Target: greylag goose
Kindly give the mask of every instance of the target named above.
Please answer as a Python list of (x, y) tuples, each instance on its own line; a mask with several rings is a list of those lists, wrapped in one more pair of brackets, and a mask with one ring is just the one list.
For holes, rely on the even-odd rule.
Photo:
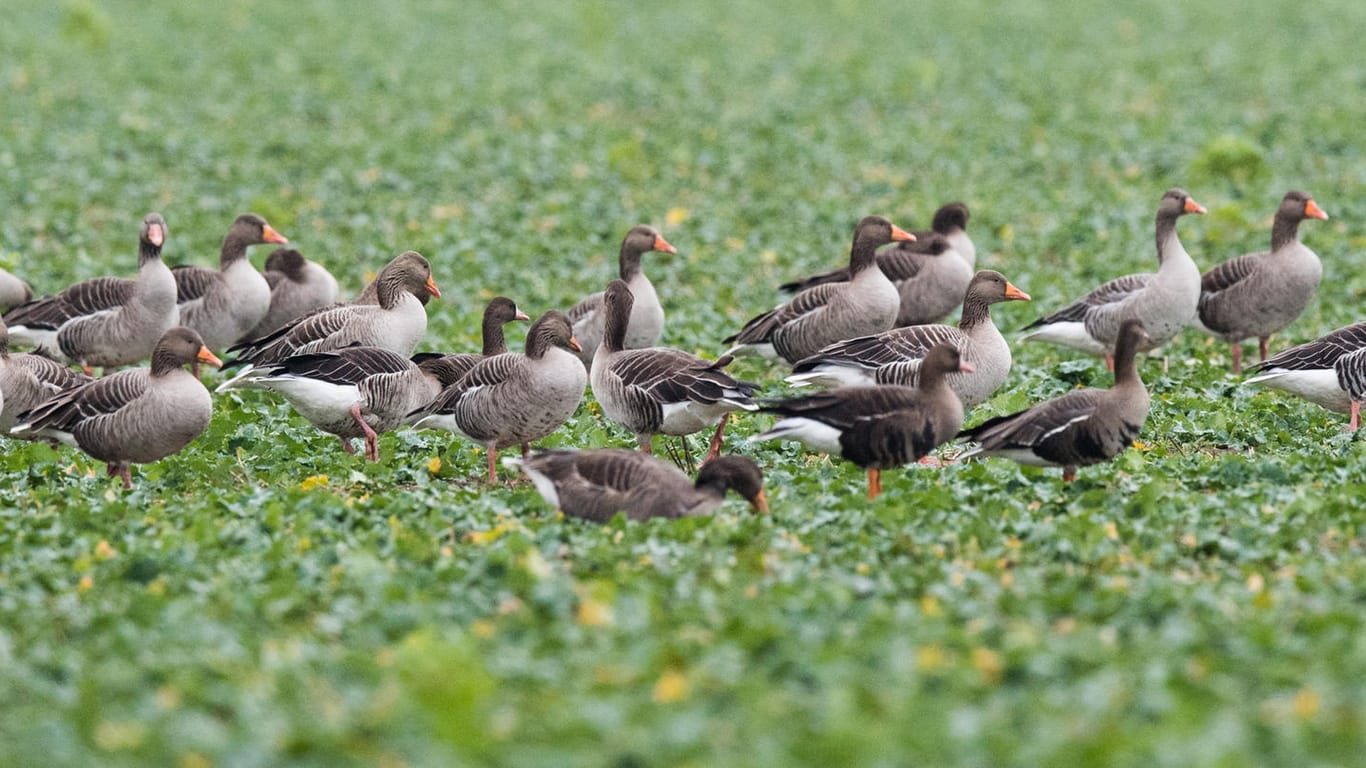
[(454, 376), (456, 381), (482, 360), (508, 351), (503, 326), (510, 322), (531, 320), (510, 298), (499, 296), (490, 301), (483, 314), (481, 330), (482, 348), (480, 353), (457, 353), (451, 354), (425, 353), (414, 358), (414, 362), (425, 364), (434, 371), (439, 370), (446, 376)]
[(329, 352), (296, 355), (280, 362), (261, 366), (256, 377), (224, 383), (218, 391), (247, 388), (273, 391), (284, 397), (298, 414), (322, 431), (337, 436), (348, 454), (354, 454), (351, 444), (352, 438), (364, 438), (367, 459), (379, 461), (378, 435), (402, 425), (410, 412), (429, 403), (439, 394), (441, 378), (404, 357), (383, 348), (356, 346)]
[(1156, 239), (1159, 272), (1126, 275), (1105, 283), (1074, 303), (1029, 325), (1022, 340), (1054, 343), (1106, 358), (1107, 367), (1113, 368), (1116, 342), (1121, 322), (1130, 318), (1140, 320), (1148, 335), (1140, 352), (1150, 350), (1171, 341), (1195, 316), (1200, 295), (1200, 271), (1179, 240), (1176, 229), (1177, 220), (1188, 213), (1202, 214), (1207, 211), (1182, 189), (1174, 188), (1165, 193), (1158, 206), (1156, 217)]
[(32, 299), (32, 292), (30, 288), (25, 282), (3, 268), (0, 268), (0, 313), (27, 302)]
[(616, 279), (606, 288), (601, 311), (605, 316), (605, 334), (591, 368), (590, 379), (595, 396), (606, 417), (634, 432), (641, 451), (650, 452), (652, 435), (657, 434), (686, 436), (716, 424), (715, 429), (705, 461), (719, 456), (724, 428), (731, 411), (758, 409), (752, 397), (758, 386), (736, 380), (722, 370), (733, 358), (726, 356), (713, 362), (680, 350), (658, 347), (627, 349), (624, 341), (632, 311), (633, 295), (627, 283)]
[(1270, 251), (1246, 254), (1221, 263), (1203, 275), (1195, 325), (1231, 345), (1233, 373), (1241, 372), (1242, 340), (1258, 337), (1261, 361), (1267, 361), (1269, 337), (1285, 328), (1301, 314), (1317, 291), (1322, 275), (1322, 266), (1316, 254), (1299, 241), (1299, 223), (1308, 218), (1327, 220), (1328, 216), (1305, 191), (1292, 190), (1285, 194), (1274, 217)]
[(130, 464), (154, 462), (179, 451), (206, 429), (212, 414), (211, 396), (197, 377), (184, 369), (185, 364), (203, 362), (217, 366), (221, 364), (194, 330), (176, 326), (162, 336), (151, 355), (151, 366), (118, 372), (62, 392), (21, 415), (11, 433), (19, 437), (53, 439), (80, 449), (96, 459), (108, 463), (108, 475), (121, 477), (125, 488), (131, 488)]
[(962, 359), (957, 349), (945, 343), (931, 348), (921, 367), (918, 388), (897, 386), (845, 387), (763, 405), (761, 410), (778, 414), (782, 417), (771, 429), (750, 439), (756, 441), (791, 438), (800, 441), (810, 449), (835, 455), (868, 470), (868, 495), (871, 500), (881, 493), (881, 470), (915, 462), (927, 456), (938, 445), (952, 438), (962, 427), (965, 407), (948, 385), (946, 377), (952, 373), (972, 373), (974, 367)]
[(79, 282), (54, 295), (33, 301), (10, 310), (4, 317), (12, 342), (81, 364), (87, 371), (94, 366), (109, 368), (133, 364), (148, 358), (164, 332), (177, 324), (175, 280), (160, 256), (168, 232), (161, 214), (151, 213), (145, 216), (140, 229), (138, 271), (136, 279), (105, 277)]
[(1247, 384), (1257, 384), (1287, 392), (1335, 412), (1350, 414), (1349, 429), (1355, 431), (1359, 424), (1362, 366), (1366, 364), (1366, 321), (1338, 329), (1315, 340), (1286, 349), (1253, 368), (1257, 375), (1247, 380)]
[[(976, 258), (975, 245), (965, 230), (970, 213), (962, 202), (952, 202), (940, 207), (935, 213), (930, 230), (912, 232), (916, 239), (900, 243), (878, 254), (877, 261), (884, 274), (897, 286), (900, 297), (900, 307), (895, 326), (902, 327), (940, 322), (957, 307), (974, 273)], [(799, 291), (821, 284), (847, 281), (850, 277), (848, 267), (784, 284), (780, 288), (786, 291)]]
[(762, 486), (762, 473), (752, 459), (736, 456), (720, 457), (703, 464), (694, 483), (676, 468), (657, 458), (635, 451), (619, 449), (599, 449), (584, 451), (562, 450), (539, 451), (527, 458), (508, 457), (504, 462), (520, 467), (546, 501), (566, 515), (598, 523), (607, 523), (620, 511), (629, 519), (641, 521), (657, 518), (671, 519), (709, 514), (721, 504), (728, 489), (735, 490), (757, 512), (766, 513), (768, 509)]
[(814, 354), (827, 345), (846, 339), (878, 333), (892, 328), (899, 311), (900, 299), (897, 290), (877, 266), (877, 248), (894, 241), (913, 241), (914, 237), (880, 216), (867, 216), (856, 226), (850, 254), (849, 270), (852, 277), (849, 281), (818, 285), (800, 292), (788, 302), (749, 321), (740, 332), (723, 341), (736, 344), (726, 354), (757, 354), (767, 358), (780, 357), (791, 363)]
[(270, 288), (270, 303), (266, 316), (243, 338), (254, 339), (266, 336), (293, 320), (317, 310), (332, 306), (337, 300), (339, 289), (337, 281), (325, 267), (307, 259), (296, 249), (279, 248), (272, 252), (266, 259), (263, 275)]
[(936, 344), (950, 344), (959, 350), (963, 358), (974, 367), (974, 374), (949, 374), (949, 385), (968, 408), (987, 400), (1003, 383), (1011, 370), (1012, 358), (1008, 343), (990, 318), (990, 304), (1011, 300), (1029, 301), (1030, 296), (1014, 286), (999, 272), (984, 270), (978, 272), (966, 290), (962, 314), (958, 327), (943, 325), (921, 325), (893, 329), (880, 334), (838, 342), (797, 363), (787, 381), (795, 385), (848, 386), (880, 384), (915, 385), (924, 356)]
[(418, 411), (415, 426), (450, 430), (488, 449), (488, 477), (490, 484), (497, 484), (496, 457), (498, 449), (521, 444), (524, 454), (528, 453), (530, 443), (551, 434), (571, 417), (582, 400), (587, 383), (587, 373), (576, 353), (582, 350), (564, 313), (552, 310), (540, 317), (528, 331), (525, 354), (505, 353), (482, 360), (456, 384), (446, 388), (433, 402)]
[(1146, 420), (1150, 403), (1149, 395), (1139, 376), (1136, 360), (1137, 351), (1150, 340), (1141, 322), (1131, 318), (1121, 324), (1115, 356), (1115, 383), (1111, 389), (1078, 389), (1013, 414), (990, 419), (960, 435), (978, 445), (961, 456), (998, 456), (1031, 466), (1062, 467), (1064, 482), (1076, 479), (1077, 468), (1109, 460), (1131, 446)]
[(17, 416), (64, 390), (89, 382), (91, 378), (40, 354), (10, 354), (8, 348), (8, 329), (0, 319), (0, 402), (0, 435), (8, 436), (16, 421)]
[[(628, 349), (651, 347), (658, 344), (663, 332), (664, 312), (653, 285), (641, 269), (641, 258), (644, 253), (654, 251), (675, 254), (677, 249), (668, 242), (652, 227), (640, 225), (631, 229), (623, 240), (619, 252), (619, 278), (627, 283), (635, 299), (625, 343)], [(574, 337), (580, 341), (583, 351), (578, 354), (585, 366), (590, 366), (604, 335), (605, 319), (602, 311), (603, 293), (599, 292), (587, 297), (566, 312), (573, 325)]]
[(178, 292), (180, 325), (195, 329), (211, 349), (223, 349), (245, 338), (268, 313), (271, 302), (271, 289), (265, 278), (251, 263), (247, 257), (248, 248), (253, 245), (267, 243), (288, 243), (287, 239), (268, 224), (264, 218), (251, 213), (238, 215), (221, 243), (219, 269), (182, 265), (173, 269)]
[(426, 310), (418, 296), (425, 292), (440, 298), (440, 292), (433, 279), (428, 261), (417, 252), (408, 251), (393, 259), (375, 279), (378, 301), (376, 305), (340, 305), (314, 312), (288, 324), (266, 337), (233, 346), (228, 350), (238, 355), (228, 366), (247, 366), (230, 382), (254, 376), (261, 366), (282, 361), (294, 355), (330, 351), (356, 345), (381, 347), (405, 356), (410, 355), (425, 333), (427, 323)]

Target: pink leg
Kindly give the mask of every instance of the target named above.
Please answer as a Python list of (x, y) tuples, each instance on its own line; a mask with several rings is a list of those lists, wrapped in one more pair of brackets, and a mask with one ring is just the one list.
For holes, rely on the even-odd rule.
[(122, 480), (125, 490), (131, 490), (132, 486), (130, 466), (126, 464), (120, 464), (118, 467), (118, 473)]
[(531, 447), (530, 443), (522, 443), (521, 446), (522, 457), (524, 461), (529, 460), (531, 452)]
[(924, 456), (918, 460), (918, 464), (929, 467), (942, 468), (944, 465), (940, 459), (930, 456)]
[(347, 438), (339, 438), (344, 451), (349, 455), (355, 455), (355, 451), (349, 439)]
[(1113, 354), (1107, 354), (1105, 357), (1107, 371), (1114, 372), (1114, 358)]
[(1075, 481), (1077, 477), (1077, 467), (1073, 466), (1065, 466), (1063, 469), (1063, 479), (1065, 483), (1070, 483)]
[(723, 447), (723, 436), (724, 430), (730, 418), (730, 414), (724, 414), (720, 420), (710, 442), (708, 452), (704, 458), (703, 463), (713, 460), (719, 456)]
[(871, 468), (867, 470), (868, 486), (868, 496), (869, 500), (875, 500), (881, 491), (880, 474), (880, 470)]
[(1353, 400), (1351, 403), (1349, 426), (1349, 431), (1355, 431), (1358, 429), (1360, 420), (1360, 410), (1361, 402)]
[(377, 441), (377, 434), (361, 417), (359, 404), (353, 404), (350, 410), (350, 414), (365, 434), (366, 454), (367, 459), (374, 461), (379, 461), (379, 453)]
[(637, 434), (637, 439), (639, 450), (647, 454), (652, 454), (652, 435), (645, 433)]
[(1232, 366), (1232, 370), (1234, 374), (1240, 374), (1242, 366), (1242, 348), (1240, 342), (1233, 342), (1231, 346)]
[(487, 481), (490, 486), (494, 486), (498, 485), (496, 466), (497, 448), (495, 444), (490, 444), (487, 448), (487, 470), (488, 474)]
[(1265, 362), (1269, 356), (1269, 336), (1264, 336), (1259, 338), (1259, 349), (1261, 361)]

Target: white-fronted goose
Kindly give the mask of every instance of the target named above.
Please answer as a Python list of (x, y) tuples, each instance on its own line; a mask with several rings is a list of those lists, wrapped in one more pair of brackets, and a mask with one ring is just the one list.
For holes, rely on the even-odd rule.
[(531, 320), (510, 298), (499, 296), (490, 301), (483, 314), (481, 330), (482, 349), (480, 353), (455, 353), (451, 354), (425, 353), (413, 358), (415, 362), (428, 366), (433, 372), (440, 371), (444, 377), (454, 376), (452, 384), (482, 360), (508, 351), (503, 326), (510, 322)]
[(546, 501), (566, 515), (597, 523), (607, 523), (620, 511), (629, 519), (641, 521), (657, 518), (671, 519), (709, 514), (721, 504), (728, 489), (733, 489), (757, 511), (766, 513), (768, 509), (762, 486), (762, 473), (752, 459), (736, 456), (720, 457), (703, 464), (694, 483), (676, 468), (657, 458), (635, 451), (616, 449), (599, 449), (584, 451), (560, 450), (539, 451), (527, 458), (509, 458), (504, 461), (520, 467)]
[(433, 402), (419, 411), (415, 426), (444, 429), (463, 436), (488, 449), (488, 476), (490, 484), (496, 484), (496, 454), (499, 449), (520, 444), (526, 454), (531, 443), (555, 431), (571, 417), (582, 400), (587, 384), (587, 373), (576, 353), (582, 350), (564, 313), (552, 310), (540, 317), (528, 331), (525, 354), (505, 353), (482, 360), (458, 382), (444, 390)]
[(0, 406), (0, 435), (9, 436), (9, 432), (16, 422), (17, 416), (64, 390), (89, 382), (91, 377), (71, 369), (41, 354), (10, 354), (8, 348), (8, 329), (0, 318), (0, 398), (4, 404)]
[(4, 269), (0, 267), (0, 312), (5, 312), (12, 308), (28, 302), (32, 300), (32, 292), (30, 287), (21, 279)]
[(615, 279), (607, 286), (601, 311), (605, 316), (605, 334), (592, 364), (590, 378), (594, 394), (606, 417), (634, 432), (641, 451), (650, 452), (653, 434), (684, 436), (717, 425), (705, 460), (710, 460), (719, 455), (724, 427), (731, 411), (758, 409), (752, 397), (758, 386), (736, 380), (722, 370), (733, 358), (726, 356), (713, 362), (680, 350), (660, 347), (628, 349), (623, 345), (632, 311), (633, 295), (626, 282)]
[(1121, 325), (1115, 357), (1115, 383), (1111, 389), (1079, 389), (1013, 414), (991, 419), (959, 435), (979, 445), (963, 454), (963, 458), (979, 455), (1002, 457), (1030, 466), (1062, 467), (1064, 482), (1074, 481), (1078, 467), (1107, 461), (1132, 445), (1147, 418), (1150, 401), (1149, 395), (1139, 376), (1136, 355), (1141, 346), (1150, 343), (1140, 320), (1128, 319)]
[(417, 252), (408, 251), (393, 259), (374, 280), (379, 302), (375, 305), (340, 305), (314, 312), (292, 322), (263, 338), (237, 345), (228, 350), (238, 355), (228, 366), (246, 366), (232, 381), (253, 377), (261, 366), (279, 362), (296, 355), (337, 350), (351, 346), (373, 346), (387, 349), (405, 357), (410, 355), (425, 333), (427, 322), (426, 310), (417, 295), (426, 292), (440, 298), (440, 292), (433, 279), (428, 261)]
[[(641, 258), (644, 253), (656, 251), (672, 254), (677, 253), (676, 248), (665, 240), (653, 227), (638, 225), (630, 230), (622, 242), (619, 254), (619, 278), (627, 283), (635, 299), (625, 342), (628, 349), (646, 348), (658, 344), (664, 329), (664, 312), (653, 285), (641, 269)], [(604, 334), (605, 318), (602, 309), (603, 292), (598, 292), (582, 300), (566, 313), (572, 323), (575, 338), (579, 340), (583, 350), (579, 355), (585, 366), (590, 366)]]
[(108, 465), (109, 475), (121, 477), (125, 488), (131, 488), (130, 464), (154, 462), (179, 451), (206, 429), (212, 414), (211, 398), (204, 385), (183, 366), (198, 362), (221, 365), (196, 332), (184, 327), (174, 327), (161, 337), (151, 355), (151, 367), (121, 371), (60, 393), (19, 416), (20, 423), (11, 432), (20, 437), (54, 439), (77, 448)]
[(274, 250), (267, 258), (263, 275), (270, 288), (270, 303), (266, 316), (243, 338), (254, 339), (266, 336), (293, 320), (317, 310), (331, 306), (337, 302), (339, 290), (337, 281), (324, 266), (306, 259), (298, 250), (283, 248)]
[[(879, 253), (877, 259), (880, 268), (900, 293), (900, 308), (896, 322), (898, 327), (938, 323), (957, 307), (974, 273), (976, 258), (975, 245), (965, 231), (969, 215), (966, 204), (953, 202), (940, 207), (935, 213), (930, 230), (912, 232), (916, 239), (900, 243)], [(780, 288), (786, 291), (800, 291), (820, 284), (848, 281), (848, 267), (784, 284)]]
[(1121, 322), (1130, 318), (1139, 320), (1148, 334), (1141, 351), (1150, 350), (1171, 341), (1195, 316), (1200, 295), (1200, 271), (1179, 240), (1176, 229), (1177, 219), (1189, 213), (1204, 214), (1206, 210), (1181, 189), (1173, 188), (1164, 194), (1156, 213), (1156, 239), (1159, 272), (1127, 275), (1106, 283), (1072, 304), (1027, 326), (1023, 340), (1053, 343), (1107, 358), (1107, 366), (1113, 368), (1113, 355)]
[(1270, 251), (1246, 254), (1217, 265), (1203, 275), (1195, 325), (1231, 345), (1233, 373), (1241, 372), (1242, 340), (1258, 337), (1261, 361), (1267, 361), (1269, 337), (1285, 328), (1301, 314), (1317, 291), (1322, 275), (1322, 265), (1316, 254), (1299, 241), (1298, 226), (1306, 218), (1325, 219), (1329, 218), (1306, 191), (1293, 190), (1286, 193), (1274, 217)]
[(818, 285), (798, 293), (788, 302), (749, 321), (740, 332), (723, 341), (736, 344), (726, 354), (757, 354), (767, 358), (780, 357), (791, 363), (816, 353), (825, 346), (846, 339), (878, 333), (892, 328), (899, 310), (900, 299), (896, 289), (878, 267), (876, 257), (878, 248), (894, 241), (912, 241), (914, 237), (880, 216), (867, 216), (856, 226), (850, 256), (849, 270), (852, 277), (849, 281)]
[(1257, 375), (1247, 380), (1248, 384), (1257, 384), (1287, 392), (1335, 412), (1350, 414), (1349, 429), (1354, 431), (1359, 425), (1361, 366), (1366, 364), (1366, 321), (1341, 328), (1312, 341), (1284, 350), (1253, 368)]
[(990, 317), (989, 305), (1008, 300), (1029, 300), (1030, 296), (1014, 286), (999, 272), (984, 269), (976, 274), (966, 290), (962, 314), (958, 327), (943, 325), (921, 325), (893, 329), (880, 334), (838, 342), (797, 363), (787, 380), (796, 385), (815, 384), (828, 387), (885, 384), (915, 386), (924, 356), (936, 344), (952, 344), (975, 370), (970, 374), (951, 373), (947, 382), (968, 408), (987, 400), (1003, 383), (1011, 370), (1012, 358), (1008, 344)]
[(971, 373), (973, 369), (952, 346), (941, 343), (930, 350), (921, 366), (919, 387), (885, 386), (845, 387), (762, 405), (761, 410), (783, 416), (771, 429), (750, 439), (757, 441), (776, 439), (796, 439), (808, 448), (837, 456), (868, 470), (868, 495), (871, 500), (881, 492), (881, 470), (915, 462), (927, 456), (938, 445), (952, 438), (962, 427), (964, 406), (945, 380), (950, 373)]
[(268, 313), (271, 302), (271, 289), (265, 278), (251, 263), (247, 256), (249, 246), (266, 243), (288, 243), (287, 239), (268, 224), (264, 218), (251, 213), (238, 215), (221, 243), (219, 269), (182, 265), (172, 270), (178, 288), (179, 324), (196, 330), (211, 349), (224, 349), (244, 339)]
[(160, 214), (152, 213), (145, 216), (140, 229), (138, 272), (136, 279), (105, 277), (79, 282), (54, 295), (33, 301), (15, 308), (4, 315), (13, 344), (33, 347), (40, 352), (81, 364), (87, 371), (94, 366), (108, 368), (132, 364), (148, 358), (163, 333), (176, 324), (175, 281), (160, 256), (168, 232)]

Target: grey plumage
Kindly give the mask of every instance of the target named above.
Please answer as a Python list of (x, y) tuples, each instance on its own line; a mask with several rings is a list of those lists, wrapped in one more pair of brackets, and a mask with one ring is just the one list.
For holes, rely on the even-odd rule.
[(449, 379), (448, 384), (458, 380), (483, 359), (508, 351), (503, 326), (510, 322), (530, 319), (510, 298), (499, 296), (490, 301), (484, 311), (481, 326), (481, 351), (477, 353), (429, 354), (414, 362), (421, 362), (433, 374)]
[[(626, 282), (635, 299), (625, 343), (628, 350), (655, 346), (661, 338), (664, 325), (664, 312), (654, 287), (641, 268), (641, 258), (644, 253), (655, 251), (673, 254), (677, 252), (653, 227), (638, 225), (630, 230), (624, 238), (619, 251), (619, 279)], [(603, 337), (605, 326), (605, 316), (602, 310), (603, 292), (597, 292), (583, 299), (566, 313), (572, 324), (575, 337), (583, 349), (578, 355), (586, 367), (590, 366)]]
[(32, 300), (32, 290), (23, 280), (4, 269), (0, 267), (0, 313)]
[(15, 425), (17, 416), (65, 390), (90, 381), (91, 377), (66, 367), (52, 359), (38, 354), (10, 354), (8, 347), (8, 330), (3, 320), (0, 320), (0, 436), (9, 436), (10, 429)]
[(1300, 397), (1332, 411), (1353, 414), (1348, 426), (1354, 430), (1359, 421), (1360, 400), (1352, 394), (1353, 390), (1360, 392), (1357, 384), (1363, 359), (1360, 353), (1366, 349), (1366, 321), (1335, 330), (1319, 338), (1282, 351), (1251, 369), (1257, 374), (1245, 382), (1281, 390)]
[(268, 224), (264, 218), (254, 214), (241, 214), (231, 225), (222, 242), (219, 269), (181, 265), (172, 270), (177, 284), (180, 324), (196, 330), (211, 349), (225, 349), (246, 337), (268, 312), (271, 300), (270, 287), (265, 278), (251, 263), (247, 257), (249, 246), (266, 243), (288, 243), (287, 239)]
[(307, 259), (298, 250), (282, 248), (274, 251), (267, 257), (263, 276), (270, 287), (270, 303), (265, 316), (245, 335), (244, 339), (256, 339), (266, 336), (293, 320), (317, 310), (332, 306), (337, 302), (339, 290), (337, 281), (325, 267)]

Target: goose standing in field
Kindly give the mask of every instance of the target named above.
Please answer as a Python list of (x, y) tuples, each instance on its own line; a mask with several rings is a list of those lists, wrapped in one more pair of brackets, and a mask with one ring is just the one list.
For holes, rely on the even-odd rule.
[(172, 270), (178, 288), (179, 324), (197, 331), (210, 349), (224, 349), (245, 338), (268, 313), (271, 303), (271, 288), (265, 277), (253, 266), (247, 256), (249, 246), (266, 243), (287, 244), (287, 239), (268, 224), (264, 218), (251, 213), (238, 215), (221, 243), (219, 269), (182, 265)]
[(614, 279), (606, 288), (601, 312), (605, 315), (605, 334), (591, 367), (590, 378), (594, 394), (606, 417), (634, 432), (641, 451), (650, 452), (652, 435), (663, 434), (683, 437), (716, 424), (705, 461), (716, 458), (720, 453), (724, 428), (731, 412), (758, 409), (752, 397), (758, 386), (736, 380), (722, 370), (733, 359), (727, 355), (713, 362), (680, 350), (658, 347), (627, 349), (625, 343), (628, 322), (632, 313), (633, 295), (626, 282)]
[(405, 357), (410, 355), (425, 333), (427, 322), (426, 310), (418, 296), (427, 293), (439, 298), (441, 294), (432, 277), (429, 261), (416, 252), (408, 251), (395, 258), (375, 277), (378, 305), (348, 304), (317, 311), (288, 324), (266, 337), (233, 346), (228, 350), (238, 355), (228, 366), (246, 365), (229, 383), (256, 376), (259, 367), (282, 361), (295, 355), (336, 350), (351, 346), (373, 346), (387, 349)]
[(1012, 358), (1009, 345), (990, 318), (989, 306), (995, 303), (1012, 300), (1029, 301), (1029, 295), (1015, 287), (998, 272), (984, 269), (976, 274), (966, 290), (959, 327), (943, 325), (920, 325), (894, 329), (875, 335), (838, 342), (797, 363), (787, 381), (798, 386), (813, 384), (831, 387), (882, 384), (915, 386), (924, 356), (937, 344), (950, 344), (959, 350), (963, 359), (974, 367), (972, 374), (951, 373), (948, 378), (949, 385), (968, 408), (987, 400), (1003, 383), (1011, 370)]
[(30, 287), (21, 279), (4, 269), (0, 267), (0, 312), (4, 312), (12, 308), (28, 302), (32, 299), (32, 292)]
[(1290, 190), (1283, 198), (1274, 218), (1270, 251), (1246, 254), (1221, 263), (1203, 275), (1195, 325), (1231, 345), (1233, 373), (1241, 372), (1242, 340), (1258, 337), (1261, 362), (1267, 361), (1269, 337), (1285, 328), (1301, 314), (1317, 291), (1322, 275), (1322, 265), (1316, 254), (1299, 241), (1299, 224), (1306, 218), (1326, 220), (1328, 216), (1305, 191)]
[(1331, 411), (1350, 414), (1349, 429), (1355, 431), (1358, 425), (1366, 359), (1366, 321), (1338, 329), (1315, 340), (1286, 349), (1252, 368), (1259, 374), (1245, 381), (1284, 391), (1307, 400)]
[(964, 405), (946, 382), (950, 373), (973, 373), (973, 365), (963, 360), (958, 350), (947, 344), (938, 344), (928, 352), (921, 367), (919, 387), (885, 386), (844, 387), (767, 404), (760, 409), (783, 417), (769, 430), (750, 439), (756, 441), (791, 438), (802, 442), (807, 448), (837, 456), (868, 470), (868, 497), (874, 500), (881, 491), (881, 470), (915, 462), (927, 456), (935, 447), (952, 438), (962, 428)]
[[(901, 242), (877, 255), (878, 265), (900, 293), (900, 308), (895, 325), (899, 327), (938, 323), (957, 307), (974, 274), (977, 249), (966, 231), (969, 214), (966, 204), (953, 202), (940, 207), (935, 213), (930, 230), (912, 232), (916, 240)], [(849, 281), (848, 267), (784, 284), (780, 290), (796, 292), (821, 284)]]
[(77, 363), (87, 370), (94, 366), (109, 368), (133, 364), (149, 357), (162, 335), (177, 323), (175, 279), (160, 255), (168, 232), (161, 214), (149, 213), (144, 218), (140, 229), (138, 271), (135, 279), (105, 277), (81, 281), (56, 294), (16, 307), (4, 315), (13, 342)]
[(480, 353), (459, 353), (449, 354), (425, 353), (414, 358), (414, 362), (428, 365), (430, 369), (444, 371), (447, 376), (454, 376), (456, 381), (482, 360), (508, 351), (503, 326), (510, 322), (531, 320), (510, 298), (499, 296), (490, 301), (483, 314), (481, 333), (482, 348)]
[(0, 403), (0, 435), (8, 436), (19, 415), (64, 390), (89, 382), (91, 378), (40, 354), (10, 354), (8, 348), (8, 330), (3, 320), (0, 320)]
[(737, 456), (720, 457), (703, 464), (694, 483), (677, 468), (650, 455), (624, 449), (600, 449), (584, 451), (560, 450), (541, 451), (524, 458), (507, 457), (503, 463), (520, 467), (546, 501), (566, 515), (597, 523), (607, 523), (620, 511), (629, 519), (641, 521), (657, 518), (671, 519), (709, 514), (721, 504), (728, 489), (736, 491), (756, 512), (767, 513), (768, 508), (762, 485), (762, 472), (752, 460)]
[[(656, 346), (661, 338), (664, 325), (664, 312), (653, 285), (641, 269), (641, 258), (644, 253), (654, 251), (674, 254), (678, 251), (652, 227), (639, 224), (628, 232), (621, 245), (619, 255), (619, 279), (626, 282), (635, 299), (625, 342), (626, 348), (633, 349)], [(579, 340), (583, 351), (578, 354), (586, 368), (590, 366), (604, 335), (603, 292), (598, 292), (582, 300), (568, 311), (567, 315), (572, 323), (575, 338)]]
[(482, 360), (458, 382), (447, 388), (431, 403), (417, 412), (415, 426), (444, 429), (461, 435), (488, 449), (488, 483), (497, 484), (496, 457), (498, 449), (521, 444), (524, 455), (529, 453), (531, 443), (548, 435), (564, 424), (573, 414), (582, 400), (587, 384), (587, 373), (576, 353), (582, 350), (564, 313), (552, 310), (540, 317), (528, 331), (525, 354), (505, 353)]
[(1114, 369), (1114, 355), (1119, 329), (1124, 320), (1132, 318), (1141, 322), (1148, 335), (1140, 352), (1153, 349), (1170, 341), (1195, 317), (1200, 296), (1201, 275), (1198, 268), (1181, 243), (1176, 230), (1177, 219), (1189, 213), (1202, 214), (1207, 211), (1182, 189), (1174, 188), (1164, 194), (1156, 213), (1156, 240), (1159, 268), (1157, 273), (1132, 274), (1117, 278), (1100, 286), (1081, 299), (1029, 325), (1022, 340), (1054, 343), (1106, 358), (1108, 368)]
[(151, 367), (121, 371), (62, 392), (20, 415), (21, 423), (10, 431), (18, 437), (54, 439), (77, 448), (108, 465), (108, 475), (121, 477), (125, 488), (131, 488), (130, 464), (154, 462), (179, 451), (206, 429), (212, 414), (211, 396), (200, 381), (183, 367), (200, 361), (217, 366), (221, 364), (194, 330), (175, 326), (161, 337), (151, 355)]
[(274, 251), (267, 257), (263, 275), (270, 288), (270, 303), (266, 315), (244, 338), (250, 340), (266, 336), (293, 320), (336, 303), (339, 292), (338, 282), (324, 266), (306, 259), (298, 250), (282, 248)]
[(1150, 397), (1139, 376), (1136, 360), (1137, 351), (1150, 342), (1141, 321), (1129, 318), (1121, 325), (1115, 357), (1115, 382), (1111, 389), (1078, 389), (1010, 415), (993, 418), (971, 429), (963, 431), (960, 436), (979, 445), (961, 456), (965, 459), (977, 455), (1003, 457), (1025, 465), (1063, 468), (1063, 481), (1075, 481), (1078, 467), (1107, 461), (1130, 447), (1144, 425), (1149, 411)]
[(914, 241), (914, 237), (880, 216), (867, 216), (856, 227), (850, 254), (849, 272), (853, 276), (849, 281), (818, 285), (800, 292), (788, 302), (749, 321), (740, 332), (723, 341), (736, 344), (726, 354), (757, 354), (769, 359), (780, 357), (791, 363), (816, 353), (825, 346), (846, 339), (878, 333), (892, 328), (899, 311), (900, 298), (896, 289), (877, 265), (877, 248), (895, 241)]

